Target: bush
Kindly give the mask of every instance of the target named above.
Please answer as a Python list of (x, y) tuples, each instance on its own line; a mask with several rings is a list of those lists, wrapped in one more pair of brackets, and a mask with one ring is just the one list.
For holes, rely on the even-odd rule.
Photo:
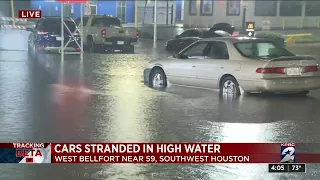
[(285, 47), (285, 38), (280, 34), (269, 32), (259, 32), (255, 34), (255, 37), (260, 38), (262, 38), (270, 40), (283, 47)]

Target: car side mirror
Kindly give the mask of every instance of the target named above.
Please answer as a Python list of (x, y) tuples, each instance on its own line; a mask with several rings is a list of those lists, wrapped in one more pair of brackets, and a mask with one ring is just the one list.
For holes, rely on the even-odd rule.
[(178, 35), (176, 35), (175, 38), (178, 39), (181, 37)]
[(188, 56), (183, 54), (178, 54), (177, 57), (179, 59), (188, 59)]

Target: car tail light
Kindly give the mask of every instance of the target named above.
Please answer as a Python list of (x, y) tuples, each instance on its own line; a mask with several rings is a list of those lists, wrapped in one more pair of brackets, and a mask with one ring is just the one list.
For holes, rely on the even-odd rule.
[(78, 51), (80, 51), (82, 49), (78, 47), (78, 48), (75, 49)]
[(273, 67), (271, 68), (258, 68), (256, 69), (256, 73), (267, 74), (283, 74), (285, 73), (285, 69), (282, 67)]
[(102, 37), (106, 37), (107, 33), (106, 29), (102, 29), (101, 31), (101, 35)]
[(139, 30), (136, 30), (136, 36), (139, 36)]
[(39, 46), (38, 48), (39, 50), (43, 50), (44, 48), (44, 46)]
[(311, 72), (317, 72), (319, 70), (318, 66), (308, 66), (304, 67), (303, 71), (304, 73)]

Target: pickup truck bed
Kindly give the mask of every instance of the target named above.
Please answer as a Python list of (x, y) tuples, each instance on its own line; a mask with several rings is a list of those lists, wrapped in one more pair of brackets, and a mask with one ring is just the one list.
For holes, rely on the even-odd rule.
[[(83, 25), (84, 44), (89, 51), (95, 51), (102, 50), (112, 52), (116, 50), (124, 51), (125, 52), (134, 53), (134, 47), (138, 42), (138, 30), (134, 28), (128, 28), (122, 27), (120, 20), (118, 18), (110, 16), (84, 16), (84, 27)], [(80, 22), (78, 19), (76, 22)]]

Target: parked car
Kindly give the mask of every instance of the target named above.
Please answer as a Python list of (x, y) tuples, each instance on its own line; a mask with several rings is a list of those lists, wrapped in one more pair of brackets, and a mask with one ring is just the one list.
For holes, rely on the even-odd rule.
[(262, 38), (270, 40), (283, 47), (287, 46), (286, 45), (285, 40), (285, 38), (280, 34), (269, 32), (259, 32), (255, 34), (255, 37), (258, 38)]
[[(117, 50), (119, 50), (130, 53), (134, 53), (134, 47), (138, 42), (139, 31), (137, 29), (128, 27), (123, 27), (119, 18), (111, 16), (103, 15), (92, 15), (88, 16), (83, 16), (83, 38), (84, 36), (83, 42), (84, 44), (90, 52), (96, 52), (100, 50), (106, 50), (110, 52)], [(77, 25), (80, 25), (80, 17), (76, 21)]]
[(181, 34), (176, 36), (175, 38), (168, 41), (166, 43), (165, 47), (167, 51), (179, 52), (180, 51), (201, 38), (221, 37), (229, 37), (230, 35), (229, 33), (222, 31), (218, 30), (213, 32), (212, 31), (196, 29), (190, 29), (185, 31)]
[(191, 44), (200, 39), (199, 37), (182, 37), (184, 38), (174, 39), (167, 41), (165, 46), (167, 51), (179, 52), (180, 51)]
[(208, 30), (212, 32), (213, 32), (218, 30), (227, 32), (231, 35), (233, 34), (235, 30), (234, 26), (230, 25), (232, 24), (226, 23), (218, 23), (216, 24)]
[(180, 85), (204, 88), (219, 89), (221, 95), (241, 95), (241, 88), (245, 93), (262, 92), (287, 93), (305, 95), (311, 90), (320, 89), (320, 75), (317, 63), (315, 59), (309, 56), (298, 56), (290, 52), (286, 49), (271, 41), (263, 39), (251, 38), (245, 38), (225, 37), (223, 38), (216, 38), (202, 39), (190, 45), (175, 56), (150, 62), (144, 70), (144, 82), (149, 86), (155, 88), (163, 88), (170, 84)]
[[(44, 52), (59, 52), (61, 49), (61, 42), (63, 38), (61, 36), (61, 17), (43, 17), (37, 21), (34, 27), (31, 26), (25, 29), (31, 32), (28, 38), (28, 51), (29, 55), (35, 56), (39, 51)], [(81, 52), (79, 47), (71, 36), (67, 29), (68, 28), (64, 28), (64, 41), (66, 45), (70, 38), (70, 42), (66, 48), (65, 46), (65, 52)], [(73, 32), (76, 30), (76, 25), (74, 21), (70, 18), (65, 18), (64, 21), (70, 31)], [(75, 39), (80, 43), (80, 34), (74, 34)]]

